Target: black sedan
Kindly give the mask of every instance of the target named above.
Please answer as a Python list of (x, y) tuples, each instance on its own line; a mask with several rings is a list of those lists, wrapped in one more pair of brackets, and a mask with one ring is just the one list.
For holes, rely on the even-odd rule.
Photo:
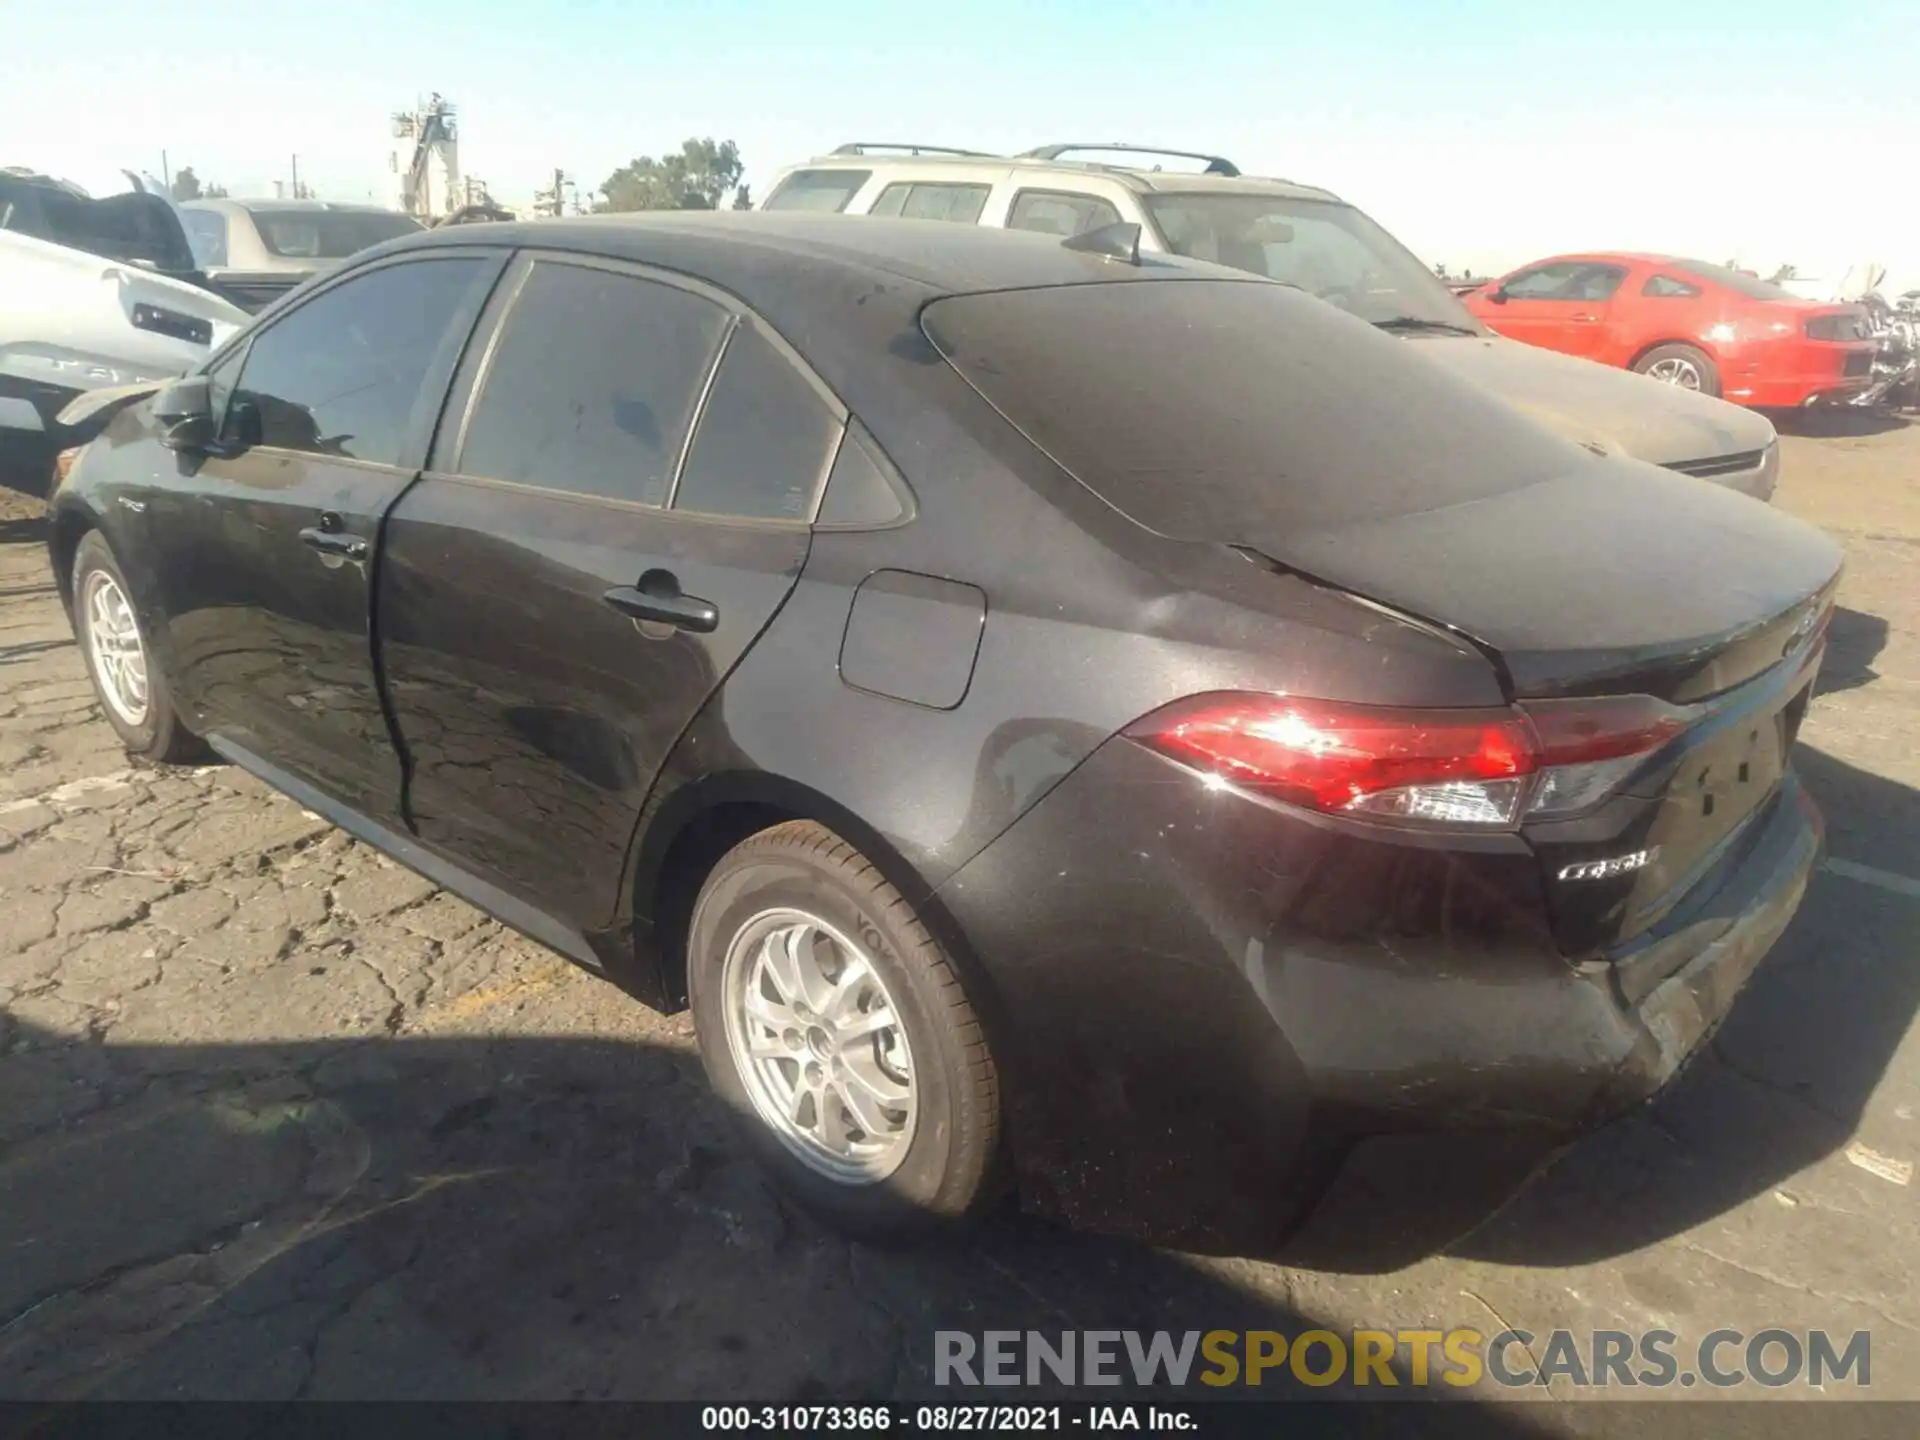
[(1823, 833), (1789, 761), (1822, 652), (1840, 552), (1821, 534), (1738, 494), (1565, 442), (1377, 330), (1292, 288), (1188, 261), (1137, 257), (1117, 231), (1067, 243), (958, 226), (798, 215), (670, 216), (447, 228), (380, 246), (268, 312), (194, 375), (111, 410), (52, 501), (51, 555), (107, 715), (135, 755), (170, 762), (211, 750), (655, 1007), (691, 1006), (707, 1071), (774, 1171), (804, 1201), (863, 1230), (960, 1220), (1006, 1196), (1076, 1223), (1190, 1246), (1357, 1267), (1395, 1264), (1454, 1238), (1573, 1137), (1655, 1092), (1711, 1030), (1796, 909)]

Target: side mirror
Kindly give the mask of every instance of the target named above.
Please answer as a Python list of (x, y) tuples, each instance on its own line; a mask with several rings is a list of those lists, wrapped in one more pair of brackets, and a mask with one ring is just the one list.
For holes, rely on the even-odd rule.
[(1485, 296), (1491, 303), (1504, 305), (1510, 298), (1503, 284), (1496, 284), (1483, 291)]
[(156, 394), (150, 411), (162, 430), (161, 443), (170, 449), (185, 452), (201, 451), (212, 443), (216, 433), (208, 382), (204, 376), (191, 376), (172, 382)]

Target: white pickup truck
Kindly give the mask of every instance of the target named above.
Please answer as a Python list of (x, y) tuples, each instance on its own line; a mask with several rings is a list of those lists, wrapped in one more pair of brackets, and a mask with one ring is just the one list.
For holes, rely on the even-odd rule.
[(197, 269), (177, 212), (165, 197), (140, 188), (97, 198), (71, 184), (21, 170), (0, 170), (0, 485), (44, 495), (62, 438), (55, 416), (83, 393), (170, 377), (191, 368), (251, 317), (210, 289)]

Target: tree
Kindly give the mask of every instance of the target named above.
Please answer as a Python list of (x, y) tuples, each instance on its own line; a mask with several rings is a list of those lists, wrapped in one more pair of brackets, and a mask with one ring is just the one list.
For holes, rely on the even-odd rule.
[(735, 189), (731, 208), (737, 211), (744, 211), (753, 209), (753, 204), (750, 194), (750, 188), (746, 185), (742, 184)]
[(180, 168), (173, 178), (171, 188), (172, 198), (177, 201), (187, 201), (202, 198), (204, 192), (200, 181), (191, 166)]
[(217, 183), (209, 183), (204, 189), (202, 193), (203, 198), (227, 198), (230, 193), (227, 188)]
[(657, 158), (642, 155), (613, 173), (600, 188), (608, 210), (619, 212), (670, 209), (717, 209), (728, 192), (738, 192), (744, 168), (734, 142), (692, 138), (683, 142), (680, 152)]

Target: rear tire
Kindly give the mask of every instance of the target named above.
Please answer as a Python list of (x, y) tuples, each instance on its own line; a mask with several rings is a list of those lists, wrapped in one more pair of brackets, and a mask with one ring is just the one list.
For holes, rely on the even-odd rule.
[(1721, 395), (1721, 383), (1716, 364), (1706, 353), (1693, 346), (1680, 343), (1671, 343), (1657, 346), (1638, 358), (1631, 368), (1636, 372), (1660, 381), (1717, 398)]
[(189, 763), (208, 754), (202, 741), (185, 728), (174, 705), (171, 688), (134, 609), (131, 590), (104, 536), (91, 530), (81, 540), (74, 555), (71, 605), (74, 632), (105, 717), (134, 758), (159, 763)]
[(789, 822), (752, 836), (724, 856), (708, 877), (694, 909), (688, 940), (689, 998), (702, 1059), (714, 1089), (739, 1119), (751, 1145), (784, 1189), (824, 1220), (864, 1235), (919, 1233), (974, 1216), (998, 1194), (1000, 1110), (998, 1076), (981, 1024), (949, 959), (902, 896), (857, 849), (817, 823)]

